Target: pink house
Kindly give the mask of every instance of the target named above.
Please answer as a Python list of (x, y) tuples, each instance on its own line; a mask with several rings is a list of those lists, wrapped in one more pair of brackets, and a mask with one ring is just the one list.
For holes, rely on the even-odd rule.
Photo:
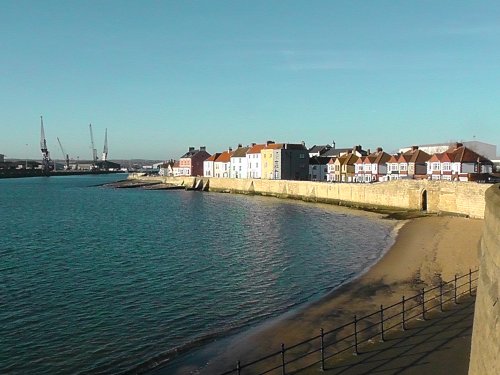
[(203, 162), (212, 155), (207, 152), (205, 147), (201, 147), (198, 151), (193, 147), (189, 147), (188, 152), (183, 155), (179, 160), (180, 175), (185, 176), (203, 176)]

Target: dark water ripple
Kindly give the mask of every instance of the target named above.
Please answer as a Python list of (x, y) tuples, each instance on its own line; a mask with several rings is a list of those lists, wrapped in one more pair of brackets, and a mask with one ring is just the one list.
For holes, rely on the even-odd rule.
[(118, 177), (110, 176), (76, 177), (0, 180), (0, 354), (0, 374), (100, 374), (121, 373), (150, 362), (162, 362), (180, 348), (189, 348), (233, 329), (255, 323), (317, 297), (359, 272), (376, 259), (387, 245), (390, 224), (366, 217), (346, 215), (326, 206), (255, 197), (177, 191), (173, 192), (108, 189), (94, 186)]

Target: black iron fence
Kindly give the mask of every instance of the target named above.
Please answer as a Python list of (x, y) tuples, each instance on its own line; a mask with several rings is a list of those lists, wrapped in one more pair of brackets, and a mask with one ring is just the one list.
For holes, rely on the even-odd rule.
[(284, 375), (291, 372), (317, 365), (324, 371), (326, 360), (332, 360), (344, 353), (360, 354), (360, 345), (378, 338), (384, 342), (387, 332), (399, 329), (404, 331), (408, 328), (407, 323), (418, 318), (426, 320), (430, 311), (437, 310), (444, 311), (445, 304), (452, 302), (457, 304), (459, 297), (468, 294), (472, 296), (477, 287), (478, 270), (469, 270), (469, 273), (461, 276), (455, 276), (453, 280), (445, 282), (441, 280), (438, 285), (428, 289), (422, 288), (420, 292), (410, 297), (402, 296), (401, 300), (389, 306), (380, 305), (380, 309), (370, 314), (359, 317), (354, 315), (353, 320), (345, 324), (326, 331), (322, 327), (317, 335), (290, 346), (283, 345), (276, 351), (248, 363), (243, 363), (235, 361), (235, 367), (219, 375), (266, 374), (279, 374)]

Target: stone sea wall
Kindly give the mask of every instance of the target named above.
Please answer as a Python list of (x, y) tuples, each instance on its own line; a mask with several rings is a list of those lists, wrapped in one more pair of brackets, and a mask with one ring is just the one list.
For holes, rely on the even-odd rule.
[(265, 195), (286, 198), (299, 199), (309, 201), (329, 203), (368, 209), (387, 209), (426, 210), (432, 213), (449, 213), (476, 218), (483, 218), (485, 206), (485, 191), (490, 185), (467, 182), (460, 182), (403, 180), (369, 184), (355, 183), (328, 183), (322, 182), (274, 180), (185, 177), (141, 177), (137, 175), (129, 175), (131, 179), (155, 180), (170, 184), (181, 185), (191, 188), (210, 191)]
[(486, 192), (486, 203), (483, 232), (480, 249), (480, 264), (478, 286), (475, 308), (469, 375), (477, 375), (500, 374), (500, 185), (496, 185), (489, 188)]

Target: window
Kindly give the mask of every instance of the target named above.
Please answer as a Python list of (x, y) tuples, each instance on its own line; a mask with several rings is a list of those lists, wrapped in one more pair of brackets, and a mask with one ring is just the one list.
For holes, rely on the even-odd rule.
[(451, 164), (448, 162), (446, 162), (442, 164), (442, 170), (445, 171), (450, 171), (451, 169)]
[(431, 170), (435, 171), (439, 171), (440, 169), (440, 163), (438, 162), (433, 162), (431, 165)]
[(407, 164), (405, 163), (401, 163), (400, 166), (400, 171), (406, 171), (407, 169)]
[(305, 154), (301, 153), (299, 156), (300, 159), (304, 159), (305, 158)]

